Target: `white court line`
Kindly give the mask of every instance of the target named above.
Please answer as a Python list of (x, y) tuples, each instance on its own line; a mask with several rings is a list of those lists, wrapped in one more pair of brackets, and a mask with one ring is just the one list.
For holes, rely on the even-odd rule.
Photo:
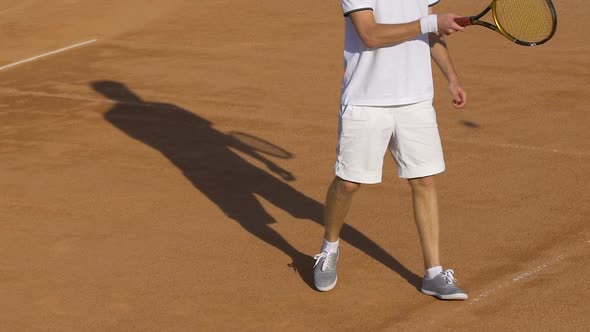
[[(511, 277), (511, 280), (507, 280), (496, 286), (490, 289), (484, 291), (474, 298), (469, 301), (471, 305), (475, 304), (484, 300), (491, 295), (496, 292), (503, 288), (507, 288), (515, 285), (520, 282), (530, 279), (533, 279), (536, 275), (549, 267), (553, 266), (561, 261), (566, 257), (574, 253), (578, 253), (579, 246), (576, 246), (574, 251), (570, 249), (568, 252), (561, 254), (545, 262), (530, 270)], [(586, 244), (590, 244), (590, 240), (586, 240)]]
[(37, 60), (38, 59), (69, 50), (75, 48), (87, 45), (88, 44), (93, 43), (97, 41), (97, 39), (93, 39), (83, 42), (79, 43), (62, 48), (39, 55), (13, 63), (0, 67), (0, 71), (25, 63)]
[(566, 151), (541, 147), (522, 145), (517, 144), (486, 142), (477, 142), (468, 140), (464, 140), (449, 138), (447, 138), (442, 140), (445, 141), (462, 144), (467, 144), (487, 146), (497, 147), (511, 149), (527, 150), (537, 152), (568, 155), (580, 157), (585, 157), (590, 156), (590, 152)]

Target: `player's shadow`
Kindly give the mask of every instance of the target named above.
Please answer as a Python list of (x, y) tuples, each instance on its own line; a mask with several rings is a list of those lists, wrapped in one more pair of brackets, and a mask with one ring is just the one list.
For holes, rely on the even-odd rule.
[[(211, 122), (191, 112), (171, 104), (144, 101), (122, 83), (113, 81), (96, 81), (91, 84), (94, 90), (112, 100), (115, 104), (104, 115), (105, 119), (117, 128), (131, 137), (159, 151), (175, 165), (193, 185), (219, 207), (227, 216), (241, 225), (245, 230), (291, 257), (292, 261), (289, 265), (299, 273), (301, 277), (309, 286), (313, 288), (313, 258), (299, 251), (269, 225), (277, 221), (263, 208), (257, 198), (256, 194), (297, 218), (306, 219), (322, 224), (323, 205), (315, 200), (296, 190), (284, 181), (294, 181), (293, 175), (265, 157), (249, 144), (237, 136), (223, 133), (214, 128)], [(396, 272), (418, 289), (421, 279), (405, 267), (373, 241), (351, 226), (345, 225), (341, 234), (341, 239), (349, 243)], [(273, 176), (268, 172), (248, 162), (232, 149), (237, 150), (262, 162), (269, 170), (281, 177), (283, 181)], [(240, 133), (240, 137), (254, 140), (255, 136)], [(277, 147), (277, 149), (290, 157), (289, 153)], [(269, 145), (270, 143), (260, 140), (255, 140)], [(319, 234), (318, 245), (321, 239)]]

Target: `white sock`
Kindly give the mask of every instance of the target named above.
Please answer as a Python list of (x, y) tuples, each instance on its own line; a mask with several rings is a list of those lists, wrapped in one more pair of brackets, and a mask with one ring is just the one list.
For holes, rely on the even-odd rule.
[(441, 266), (436, 266), (425, 270), (425, 279), (432, 279), (442, 272), (443, 272), (443, 270)]
[(323, 243), (321, 251), (324, 252), (335, 252), (338, 250), (339, 244), (339, 238), (338, 240), (334, 242), (331, 242), (327, 241), (324, 237), (323, 242)]

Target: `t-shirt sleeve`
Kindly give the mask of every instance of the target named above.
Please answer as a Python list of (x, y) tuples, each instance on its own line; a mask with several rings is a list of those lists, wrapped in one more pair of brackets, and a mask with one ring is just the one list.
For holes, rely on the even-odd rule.
[(428, 2), (428, 6), (431, 7), (439, 3), (441, 1), (439, 0), (429, 0)]
[(345, 17), (354, 12), (364, 10), (374, 10), (375, 6), (376, 0), (341, 0), (343, 13)]

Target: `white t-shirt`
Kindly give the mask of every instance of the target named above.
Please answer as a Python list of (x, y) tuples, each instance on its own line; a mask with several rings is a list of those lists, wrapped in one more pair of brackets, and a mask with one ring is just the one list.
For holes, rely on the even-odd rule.
[(428, 15), (428, 6), (436, 4), (440, 0), (341, 0), (345, 21), (344, 74), (341, 99), (342, 105), (372, 106), (386, 106), (410, 104), (434, 98), (429, 42), (427, 33), (413, 39), (393, 46), (370, 49), (366, 47), (358, 35), (354, 26), (348, 14), (360, 10), (373, 10), (376, 22), (384, 24), (398, 24), (412, 22)]

